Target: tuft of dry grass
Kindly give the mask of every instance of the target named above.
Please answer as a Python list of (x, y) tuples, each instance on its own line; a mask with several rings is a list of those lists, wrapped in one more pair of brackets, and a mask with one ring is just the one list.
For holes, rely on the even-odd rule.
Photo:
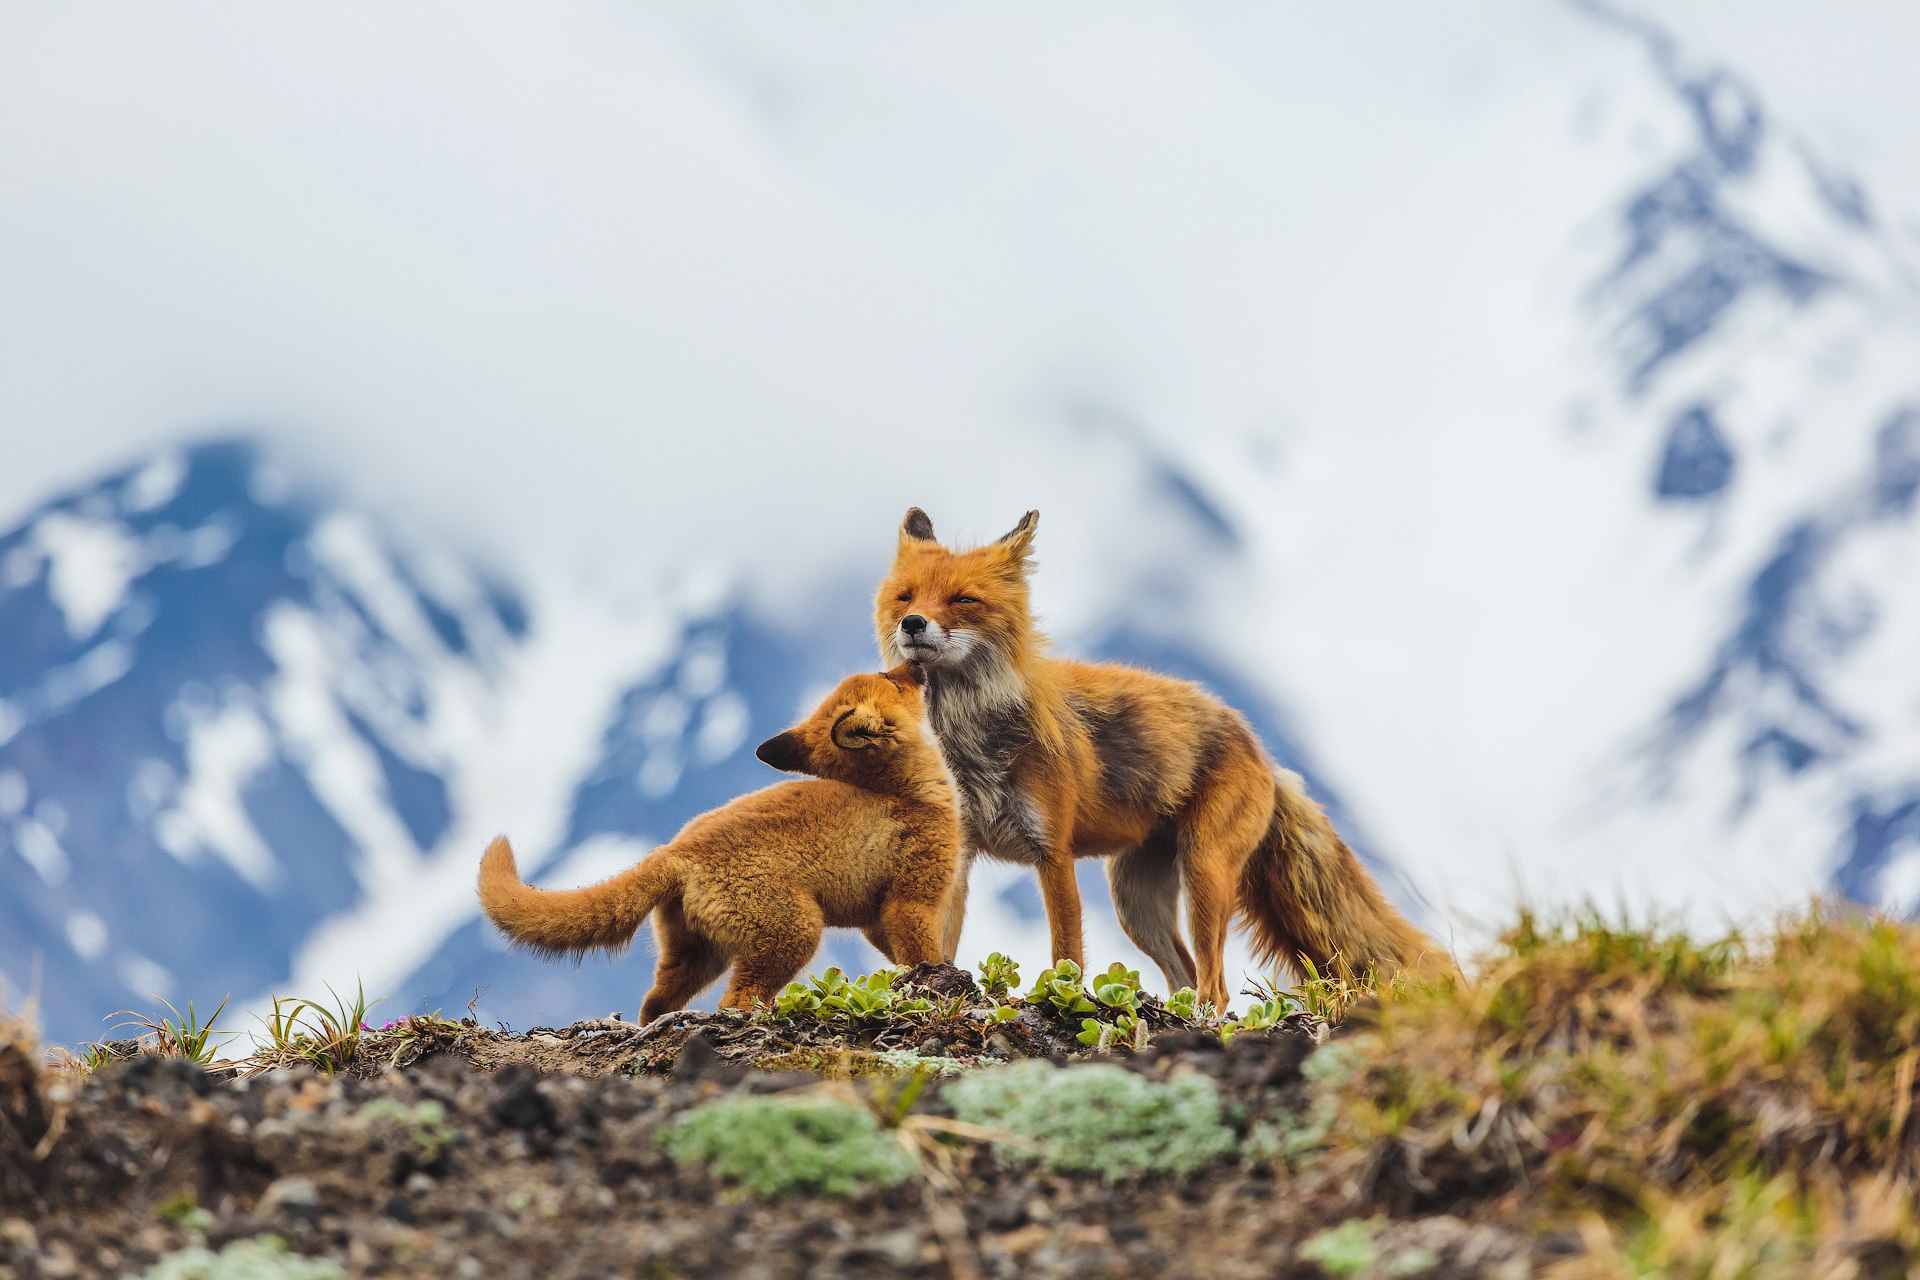
[(256, 1036), (253, 1052), (239, 1064), (247, 1075), (279, 1067), (310, 1065), (330, 1076), (350, 1065), (359, 1051), (362, 1038), (373, 1031), (365, 1021), (368, 1010), (379, 1001), (368, 1001), (363, 986), (357, 984), (355, 996), (349, 1000), (328, 987), (330, 1003), (308, 998), (273, 996), (270, 1012), (262, 1017), (264, 1036)]
[[(1920, 931), (1887, 919), (1838, 919), (1810, 910), (1758, 935), (1696, 941), (1674, 928), (1628, 928), (1590, 913), (1555, 925), (1525, 915), (1468, 981), (1382, 992), (1350, 1044), (1360, 1066), (1329, 1087), (1337, 1106), (1324, 1149), (1360, 1201), (1402, 1211), (1454, 1207), (1522, 1190), (1531, 1204), (1561, 1223), (1577, 1222), (1593, 1248), (1577, 1275), (1854, 1275), (1837, 1259), (1885, 1255), (1911, 1261), (1916, 1243), (1911, 1201), (1920, 1187), (1920, 1132), (1914, 1121), (1916, 1063), (1920, 1063)], [(1715, 1253), (1751, 1256), (1750, 1263), (1712, 1263)]]
[[(123, 1009), (110, 1016), (126, 1018), (113, 1029), (134, 1028), (137, 1032), (133, 1038), (142, 1052), (162, 1057), (181, 1058), (203, 1066), (212, 1065), (218, 1052), (231, 1038), (216, 1040), (221, 1034), (216, 1023), (231, 999), (229, 994), (203, 1022), (193, 1002), (188, 1000), (185, 1013), (158, 996), (152, 997), (167, 1009), (166, 1015), (155, 1011), (144, 1013)], [(84, 1060), (89, 1069), (95, 1069), (113, 1057), (112, 1050), (107, 1045), (94, 1044)]]

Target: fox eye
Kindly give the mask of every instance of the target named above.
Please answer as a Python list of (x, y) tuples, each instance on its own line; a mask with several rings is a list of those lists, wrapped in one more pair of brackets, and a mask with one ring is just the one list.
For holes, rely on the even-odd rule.
[(978, 599), (974, 597), (966, 595), (957, 595), (949, 599), (949, 605), (967, 605), (981, 603)]
[(906, 603), (911, 601), (911, 592), (901, 592), (896, 598), (898, 602)]

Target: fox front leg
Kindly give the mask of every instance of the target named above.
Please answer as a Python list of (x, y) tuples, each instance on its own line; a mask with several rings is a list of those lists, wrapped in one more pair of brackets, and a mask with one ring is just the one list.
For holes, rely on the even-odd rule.
[(975, 856), (969, 848), (961, 853), (944, 900), (940, 922), (940, 956), (946, 963), (955, 964), (965, 917), (971, 867)]
[(1049, 925), (1053, 961), (1070, 960), (1084, 970), (1082, 914), (1073, 857), (1070, 850), (1054, 850), (1038, 866), (1042, 897)]
[(895, 964), (910, 966), (938, 961), (944, 958), (941, 903), (913, 898), (892, 898), (881, 907), (881, 929), (890, 945), (889, 957)]

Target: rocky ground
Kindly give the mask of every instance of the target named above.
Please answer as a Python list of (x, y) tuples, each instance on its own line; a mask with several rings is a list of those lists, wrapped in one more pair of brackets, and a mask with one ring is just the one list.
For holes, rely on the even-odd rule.
[[(94, 1070), (25, 1075), (18, 1060), (6, 1099), (11, 1138), (0, 1227), (0, 1278), (135, 1276), (198, 1245), (212, 1252), (267, 1236), (353, 1276), (541, 1277), (1011, 1276), (1317, 1277), (1328, 1273), (1299, 1256), (1299, 1243), (1357, 1210), (1343, 1188), (1290, 1173), (1285, 1158), (1265, 1147), (1223, 1155), (1192, 1173), (1051, 1172), (1028, 1152), (935, 1127), (953, 1114), (943, 1095), (954, 1076), (896, 1065), (921, 1056), (945, 1071), (1035, 1057), (1077, 1072), (1097, 1059), (1156, 1082), (1196, 1074), (1214, 1083), (1239, 1148), (1262, 1119), (1298, 1115), (1311, 1104), (1301, 1065), (1318, 1046), (1307, 1016), (1222, 1041), (1217, 1032), (1165, 1030), (1141, 1053), (1122, 1047), (1097, 1056), (1071, 1038), (1072, 1022), (1031, 1013), (998, 1025), (982, 1020), (976, 992), (959, 1010), (859, 1027), (687, 1013), (645, 1027), (609, 1020), (517, 1034), (446, 1022), (388, 1052), (371, 1036), (348, 1069), (331, 1076), (304, 1065), (243, 1074), (147, 1053), (112, 1057)], [(723, 1099), (824, 1097), (872, 1108), (903, 1127), (918, 1170), (904, 1182), (833, 1196), (796, 1193), (765, 1201), (665, 1152), (657, 1137), (675, 1117)], [(1525, 1275), (1539, 1248), (1515, 1233), (1442, 1215), (1393, 1223), (1360, 1247), (1422, 1263), (1422, 1275)], [(972, 991), (968, 976), (949, 969), (921, 976), (932, 988)]]
[(337, 1280), (341, 1277), (1121, 1277), (1491, 1277), (1877, 1280), (1919, 1274), (1920, 934), (1903, 925), (1807, 917), (1764, 939), (1710, 943), (1583, 922), (1549, 930), (1526, 921), (1463, 982), (1417, 990), (1309, 992), (1239, 1026), (1199, 1022), (1101, 983), (983, 994), (961, 970), (923, 966), (883, 991), (823, 990), (773, 1015), (680, 1014), (643, 1028), (615, 1019), (517, 1033), (424, 1016), (330, 1042), (290, 1035), (237, 1061), (196, 1064), (193, 1035), (95, 1047), (85, 1058), (39, 1050), (19, 1025), (0, 1024), (0, 1280), (124, 1276), (155, 1280)]

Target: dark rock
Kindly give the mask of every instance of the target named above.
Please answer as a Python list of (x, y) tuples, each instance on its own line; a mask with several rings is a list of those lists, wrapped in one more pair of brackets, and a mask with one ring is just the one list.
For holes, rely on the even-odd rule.
[(749, 1069), (746, 1065), (723, 1059), (712, 1037), (705, 1030), (693, 1032), (686, 1038), (673, 1062), (669, 1075), (677, 1083), (689, 1083), (706, 1080), (722, 1083), (733, 1083), (744, 1077)]
[(538, 1075), (529, 1066), (515, 1065), (502, 1071), (497, 1078), (495, 1097), (489, 1109), (495, 1121), (505, 1128), (523, 1131), (542, 1130), (551, 1132), (555, 1128), (557, 1117), (555, 1106), (538, 1088)]
[(810, 1072), (796, 1070), (792, 1071), (754, 1071), (746, 1075), (742, 1085), (742, 1091), (749, 1094), (770, 1094), (818, 1086), (821, 1077)]
[(1233, 1078), (1264, 1086), (1280, 1086), (1299, 1077), (1301, 1064), (1315, 1046), (1312, 1040), (1304, 1035), (1284, 1030), (1240, 1032), (1225, 1049), (1225, 1073)]
[(162, 1096), (184, 1094), (204, 1097), (211, 1093), (216, 1083), (203, 1066), (181, 1058), (143, 1054), (132, 1058), (112, 1063), (99, 1074), (126, 1089)]
[(994, 1197), (986, 1201), (978, 1211), (978, 1224), (982, 1229), (993, 1232), (1007, 1232), (1023, 1226), (1029, 1219), (1028, 1208), (1023, 1198), (1016, 1193)]
[(900, 979), (900, 986), (917, 990), (935, 999), (960, 998), (969, 1002), (978, 1002), (982, 996), (972, 976), (964, 970), (952, 965), (938, 962), (917, 964)]

